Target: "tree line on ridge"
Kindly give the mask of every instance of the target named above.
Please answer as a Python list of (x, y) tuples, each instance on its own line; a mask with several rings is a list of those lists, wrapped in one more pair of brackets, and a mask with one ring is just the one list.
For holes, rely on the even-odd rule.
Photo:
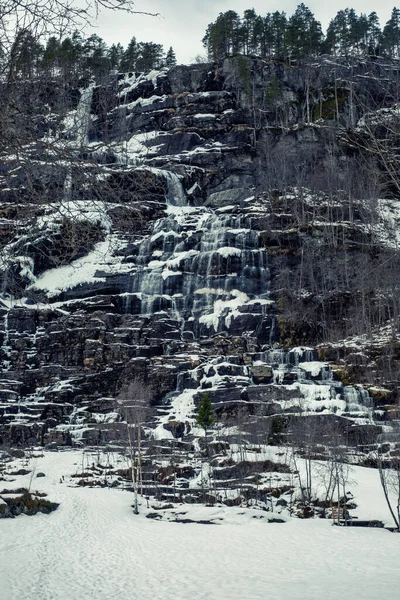
[(376, 12), (357, 15), (354, 9), (348, 8), (338, 11), (335, 17), (331, 20), (324, 34), (321, 24), (308, 7), (302, 2), (289, 18), (285, 12), (278, 11), (261, 16), (252, 9), (245, 10), (242, 18), (233, 9), (219, 15), (216, 20), (208, 25), (203, 42), (210, 59), (216, 60), (238, 54), (273, 58), (285, 60), (327, 54), (345, 56), (371, 56), (384, 55), (393, 58), (400, 58), (400, 9), (393, 8), (390, 18), (382, 29)]

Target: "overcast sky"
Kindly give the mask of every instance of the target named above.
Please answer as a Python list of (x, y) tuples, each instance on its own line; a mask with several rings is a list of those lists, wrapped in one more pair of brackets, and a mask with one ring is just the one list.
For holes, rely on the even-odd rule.
[[(134, 35), (138, 41), (151, 41), (162, 44), (166, 51), (171, 45), (174, 49), (179, 63), (190, 63), (196, 55), (205, 53), (201, 41), (208, 24), (214, 21), (220, 12), (235, 10), (241, 16), (246, 9), (253, 8), (261, 15), (278, 10), (291, 15), (301, 1), (283, 0), (248, 0), (136, 0), (136, 9), (161, 14), (157, 17), (104, 12), (100, 15), (95, 32), (109, 44), (120, 42), (125, 47)], [(339, 9), (354, 8), (358, 14), (376, 11), (380, 18), (381, 28), (389, 18), (394, 5), (394, 0), (355, 0), (348, 3), (337, 0), (326, 2), (320, 0), (304, 1), (322, 24), (324, 31), (330, 20)]]

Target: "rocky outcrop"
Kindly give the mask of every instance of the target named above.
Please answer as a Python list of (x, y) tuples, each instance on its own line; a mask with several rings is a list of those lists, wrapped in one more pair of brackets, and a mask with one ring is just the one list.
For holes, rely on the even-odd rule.
[[(132, 383), (146, 388), (146, 401), (151, 407), (147, 433), (176, 438), (192, 435), (195, 406), (207, 391), (219, 415), (246, 412), (264, 417), (303, 410), (339, 414), (352, 423), (373, 417), (374, 401), (362, 385), (372, 371), (346, 381), (311, 349), (334, 329), (343, 338), (359, 317), (358, 308), (372, 292), (360, 278), (362, 266), (397, 264), (383, 231), (398, 209), (386, 202), (378, 206), (362, 202), (348, 182), (348, 174), (354, 169), (356, 151), (342, 134), (344, 128), (354, 128), (371, 101), (392, 101), (397, 93), (389, 77), (383, 100), (377, 80), (398, 67), (379, 60), (370, 63), (321, 60), (319, 64), (290, 65), (238, 57), (217, 65), (180, 66), (149, 75), (129, 74), (111, 78), (108, 84), (71, 97), (69, 115), (57, 115), (58, 134), (51, 143), (65, 152), (68, 160), (55, 161), (43, 137), (53, 130), (45, 117), (23, 169), (12, 155), (2, 165), (0, 218), (2, 299), (1, 304), (0, 359), (3, 369), (0, 391), (0, 437), (3, 442), (55, 444), (95, 443), (123, 436), (121, 406)], [(370, 302), (372, 323), (386, 310)], [(185, 393), (186, 410), (176, 408)]]
[(0, 491), (0, 518), (14, 518), (22, 514), (29, 516), (32, 516), (38, 513), (48, 514), (58, 508), (59, 504), (51, 502), (39, 494), (31, 494), (28, 490), (23, 488), (24, 489), (10, 490), (4, 490)]

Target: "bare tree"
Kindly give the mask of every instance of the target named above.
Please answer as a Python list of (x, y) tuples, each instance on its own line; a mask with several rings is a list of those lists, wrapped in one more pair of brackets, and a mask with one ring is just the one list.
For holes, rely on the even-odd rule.
[[(60, 39), (75, 30), (82, 30), (93, 23), (101, 10), (116, 11), (123, 11), (133, 14), (142, 14), (155, 15), (147, 12), (135, 10), (135, 2), (131, 0), (85, 0), (78, 2), (71, 0), (2, 0), (0, 7), (0, 73), (2, 85), (0, 95), (2, 102), (2, 112), (0, 122), (2, 131), (9, 117), (9, 113), (14, 111), (15, 67), (19, 57), (21, 46), (21, 39), (29, 36), (29, 46), (38, 44), (41, 39), (54, 36)], [(4, 138), (4, 130), (1, 134)]]
[[(311, 502), (314, 493), (313, 484), (313, 447), (315, 446), (316, 434), (316, 427), (315, 420), (305, 415), (302, 407), (300, 405), (299, 410), (299, 415), (293, 418), (290, 423), (290, 438), (293, 450), (292, 457), (297, 474), (303, 502), (307, 505)], [(304, 475), (298, 461), (298, 457), (302, 458), (304, 462)]]
[(134, 513), (138, 515), (138, 492), (143, 496), (142, 455), (142, 427), (147, 417), (151, 392), (150, 387), (138, 379), (134, 379), (128, 385), (120, 394), (117, 399), (118, 407), (126, 423), (127, 440), (134, 494)]
[(145, 14), (155, 16), (155, 13), (136, 10), (136, 3), (132, 0), (85, 0), (79, 3), (73, 0), (3, 0), (0, 7), (0, 32), (4, 50), (13, 43), (16, 33), (22, 30), (30, 30), (36, 37), (56, 33), (62, 36), (75, 28), (81, 28), (91, 24), (102, 10), (122, 11), (132, 14)]
[(381, 485), (384, 496), (397, 530), (400, 531), (400, 460), (397, 456), (390, 459), (385, 458), (382, 445), (379, 445), (377, 453), (377, 461)]
[[(107, 223), (110, 230), (117, 218), (121, 223), (133, 222), (125, 217), (130, 213), (135, 224), (142, 227), (145, 220), (139, 209), (131, 203), (113, 211), (112, 217), (105, 205), (109, 199), (119, 200), (112, 181), (114, 170), (100, 165), (102, 153), (107, 154), (104, 143), (88, 146), (88, 139), (94, 84), (87, 79), (79, 82), (80, 74), (72, 81), (60, 70), (45, 74), (34, 67), (29, 73), (19, 69), (22, 44), (26, 41), (25, 49), (53, 36), (60, 40), (75, 30), (81, 31), (92, 24), (101, 10), (122, 11), (134, 14), (152, 14), (145, 11), (140, 11), (133, 0), (85, 0), (81, 2), (57, 0), (4, 0), (0, 5), (0, 101), (2, 108), (0, 118), (0, 159), (2, 166), (0, 177), (0, 191), (10, 223), (9, 231), (2, 238), (3, 249), (0, 258), (0, 282), (3, 292), (16, 297), (25, 296), (24, 290), (45, 270), (69, 263), (84, 256), (98, 243), (107, 240)], [(110, 106), (110, 97), (96, 99), (96, 109), (106, 113)], [(144, 177), (137, 175), (137, 188), (145, 187)], [(92, 209), (84, 211), (85, 205), (94, 209), (95, 218), (87, 218)], [(115, 88), (113, 98), (114, 103), (117, 92)]]

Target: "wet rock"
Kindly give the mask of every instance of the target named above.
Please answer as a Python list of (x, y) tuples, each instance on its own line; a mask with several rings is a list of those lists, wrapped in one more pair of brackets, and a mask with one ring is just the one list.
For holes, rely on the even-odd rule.
[(263, 364), (252, 364), (251, 371), (254, 383), (258, 384), (262, 384), (271, 383), (273, 379), (273, 370), (271, 366)]
[[(276, 351), (273, 344), (286, 335), (281, 310), (282, 273), (296, 281), (304, 249), (311, 248), (313, 258), (319, 255), (333, 224), (325, 226), (326, 212), (322, 201), (312, 204), (294, 189), (300, 160), (305, 181), (318, 163), (323, 180), (325, 163), (339, 174), (347, 169), (349, 158), (336, 143), (332, 129), (302, 122), (307, 110), (316, 111), (331, 86), (348, 76), (347, 66), (338, 63), (333, 81), (331, 65), (317, 62), (306, 71), (270, 61), (234, 57), (217, 64), (178, 66), (153, 78), (114, 76), (104, 85), (96, 87), (90, 109), (94, 116), (88, 138), (107, 144), (111, 139), (142, 151), (140, 156), (123, 157), (116, 144), (89, 158), (96, 164), (96, 174), (89, 186), (76, 174), (72, 190), (73, 198), (83, 203), (98, 197), (104, 205), (98, 220), (72, 222), (50, 213), (50, 204), (37, 207), (29, 191), (32, 186), (49, 200), (62, 198), (67, 167), (48, 164), (38, 148), (31, 147), (32, 157), (41, 158), (31, 180), (13, 163), (0, 211), (5, 222), (0, 228), (6, 244), (17, 225), (22, 234), (9, 265), (0, 269), (2, 289), (29, 300), (31, 306), (0, 308), (0, 361), (5, 368), (0, 385), (0, 436), (7, 443), (72, 444), (68, 428), (83, 420), (82, 444), (123, 437), (122, 424), (90, 422), (115, 411), (114, 401), (131, 382), (139, 379), (149, 388), (151, 410), (159, 403), (164, 409), (177, 390), (200, 388), (194, 402), (208, 389), (216, 410), (271, 415), (283, 411), (280, 404), (304, 397), (296, 383), (323, 383), (331, 376), (324, 366), (317, 372), (297, 365), (319, 360), (315, 349), (304, 346)], [(62, 289), (48, 290), (39, 278), (44, 270), (85, 258), (102, 239), (106, 239), (91, 278), (76, 282), (66, 277)], [(365, 207), (330, 202), (330, 215), (337, 224), (337, 239), (346, 239), (346, 255), (355, 260), (357, 248), (371, 241), (356, 224)], [(341, 264), (341, 254), (331, 249), (315, 272), (336, 283), (334, 265)], [(334, 395), (359, 398), (346, 404), (350, 415), (369, 399), (337, 382), (331, 388)], [(372, 99), (365, 72), (383, 75), (379, 61), (353, 66)], [(340, 89), (340, 127), (349, 127), (349, 90)], [(185, 423), (178, 421), (165, 427), (176, 439), (189, 432)], [(349, 348), (347, 354), (354, 367), (367, 367), (368, 361)], [(81, 93), (68, 90), (68, 108), (76, 109)], [(326, 358), (345, 359), (345, 351), (326, 347)], [(298, 314), (311, 315), (309, 299), (299, 300)], [(36, 224), (48, 209), (49, 225), (38, 231)], [(271, 81), (278, 85), (279, 102), (270, 100)], [(250, 71), (252, 94), (247, 92), (242, 69)], [(47, 90), (55, 111), (60, 90)], [(354, 428), (354, 443), (369, 432)], [(175, 210), (181, 202), (191, 205), (177, 217)], [(296, 335), (312, 337), (303, 323)], [(285, 194), (281, 193), (283, 163), (285, 167)], [(255, 128), (254, 107), (260, 107)], [(18, 421), (20, 406), (25, 422)]]
[(190, 429), (187, 423), (182, 422), (178, 421), (173, 421), (171, 420), (164, 424), (163, 427), (166, 431), (168, 431), (172, 433), (173, 437), (178, 439), (183, 437)]
[(46, 432), (43, 436), (43, 445), (48, 448), (62, 446), (73, 446), (70, 432), (67, 431), (53, 430)]

